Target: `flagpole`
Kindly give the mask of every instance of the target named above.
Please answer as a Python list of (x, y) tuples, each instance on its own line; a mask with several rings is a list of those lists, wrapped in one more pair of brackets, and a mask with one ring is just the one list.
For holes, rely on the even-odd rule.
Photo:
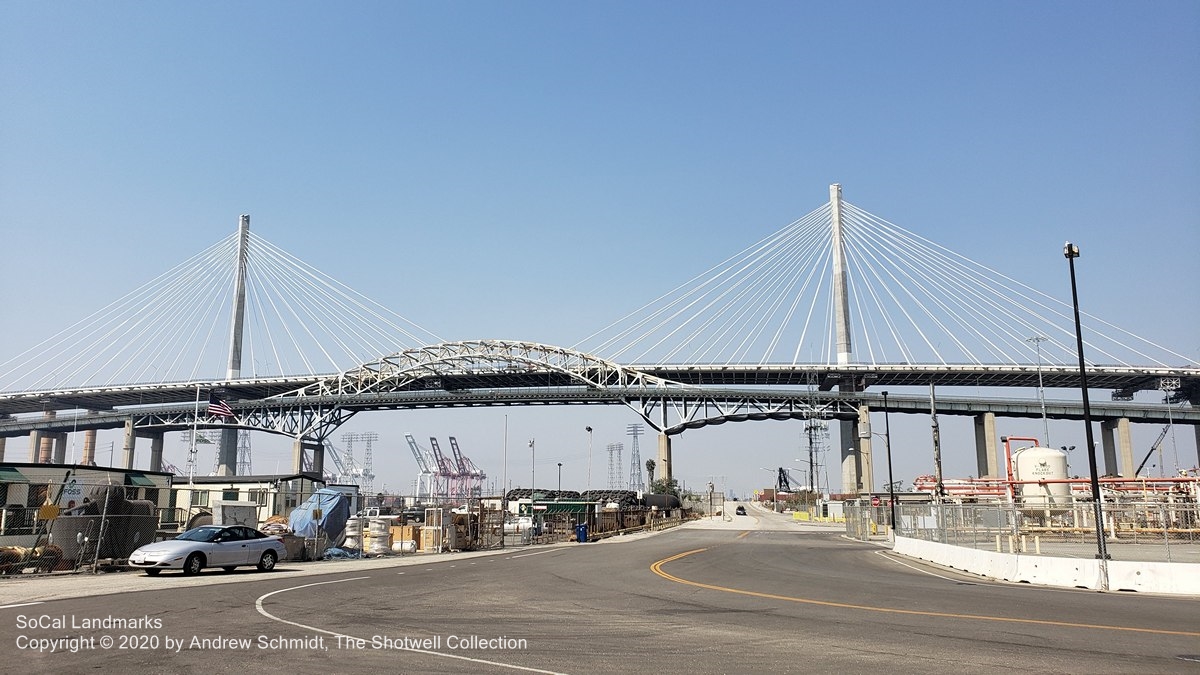
[[(188, 476), (190, 486), (194, 484), (193, 479), (195, 467), (196, 449), (196, 439), (199, 411), (201, 385), (197, 382), (196, 387), (196, 394), (194, 414), (188, 465), (189, 469)], [(192, 494), (189, 490), (189, 502)]]

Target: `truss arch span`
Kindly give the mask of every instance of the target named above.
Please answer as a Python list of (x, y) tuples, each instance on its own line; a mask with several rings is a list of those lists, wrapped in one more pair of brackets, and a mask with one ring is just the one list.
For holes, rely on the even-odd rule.
[(681, 384), (577, 350), (533, 342), (504, 340), (469, 340), (442, 343), (400, 351), (316, 382), (281, 397), (301, 396), (340, 397), (410, 390), (462, 390), (469, 389), (574, 386), (597, 390), (614, 389), (649, 392), (688, 387)]

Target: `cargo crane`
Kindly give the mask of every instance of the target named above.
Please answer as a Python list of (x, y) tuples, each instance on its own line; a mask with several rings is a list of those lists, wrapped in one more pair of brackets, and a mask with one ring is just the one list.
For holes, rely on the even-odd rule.
[(446, 489), (442, 496), (452, 499), (457, 498), (459, 491), (459, 484), (460, 476), (453, 466), (442, 453), (435, 437), (430, 437), (431, 446), (438, 469), (437, 475), (439, 482), (444, 481)]
[(1167, 434), (1171, 426), (1169, 424), (1164, 426), (1156, 440), (1151, 446), (1145, 457), (1134, 472), (1134, 477), (1135, 479), (1145, 466), (1148, 461), (1155, 451), (1159, 449)]
[(449, 440), (454, 458), (458, 465), (460, 474), (463, 478), (464, 497), (481, 497), (483, 482), (486, 476), (467, 456), (462, 453), (455, 437), (451, 436)]
[(418, 445), (411, 433), (406, 433), (405, 437), (419, 469), (416, 492), (415, 496), (418, 502), (425, 503), (433, 501), (436, 490), (435, 480), (436, 472), (431, 468), (433, 464), (428, 452)]

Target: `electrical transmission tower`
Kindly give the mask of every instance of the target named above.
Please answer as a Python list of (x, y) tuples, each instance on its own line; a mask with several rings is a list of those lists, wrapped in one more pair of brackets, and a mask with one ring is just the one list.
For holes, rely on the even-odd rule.
[(198, 446), (204, 444), (214, 445), (218, 442), (220, 435), (220, 430), (196, 430), (195, 435), (195, 443), (192, 442), (192, 429), (187, 429), (181, 435), (181, 443), (184, 447), (188, 458), (184, 470), (184, 475), (191, 477), (196, 476), (197, 466)]
[(373, 491), (373, 444), (379, 437), (376, 432), (367, 432), (363, 433), (353, 432), (345, 432), (341, 438), (346, 445), (346, 454), (352, 459), (354, 442), (360, 440), (365, 441), (366, 445), (359, 484), (361, 492), (369, 494)]
[(620, 473), (622, 462), (623, 443), (611, 443), (606, 446), (609, 458), (608, 485), (609, 489), (613, 490), (622, 489)]
[(629, 490), (641, 492), (645, 491), (645, 485), (642, 470), (638, 437), (643, 433), (644, 426), (639, 424), (631, 424), (627, 426), (627, 434), (632, 436), (631, 465), (629, 477)]
[(250, 430), (239, 430), (237, 446), (237, 475), (253, 475), (252, 464), (251, 449)]

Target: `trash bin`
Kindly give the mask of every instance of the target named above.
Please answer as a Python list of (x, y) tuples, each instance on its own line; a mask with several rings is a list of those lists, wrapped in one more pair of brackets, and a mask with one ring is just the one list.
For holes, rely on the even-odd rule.
[(588, 528), (586, 523), (575, 525), (575, 530), (576, 538), (578, 543), (586, 543), (588, 540)]

